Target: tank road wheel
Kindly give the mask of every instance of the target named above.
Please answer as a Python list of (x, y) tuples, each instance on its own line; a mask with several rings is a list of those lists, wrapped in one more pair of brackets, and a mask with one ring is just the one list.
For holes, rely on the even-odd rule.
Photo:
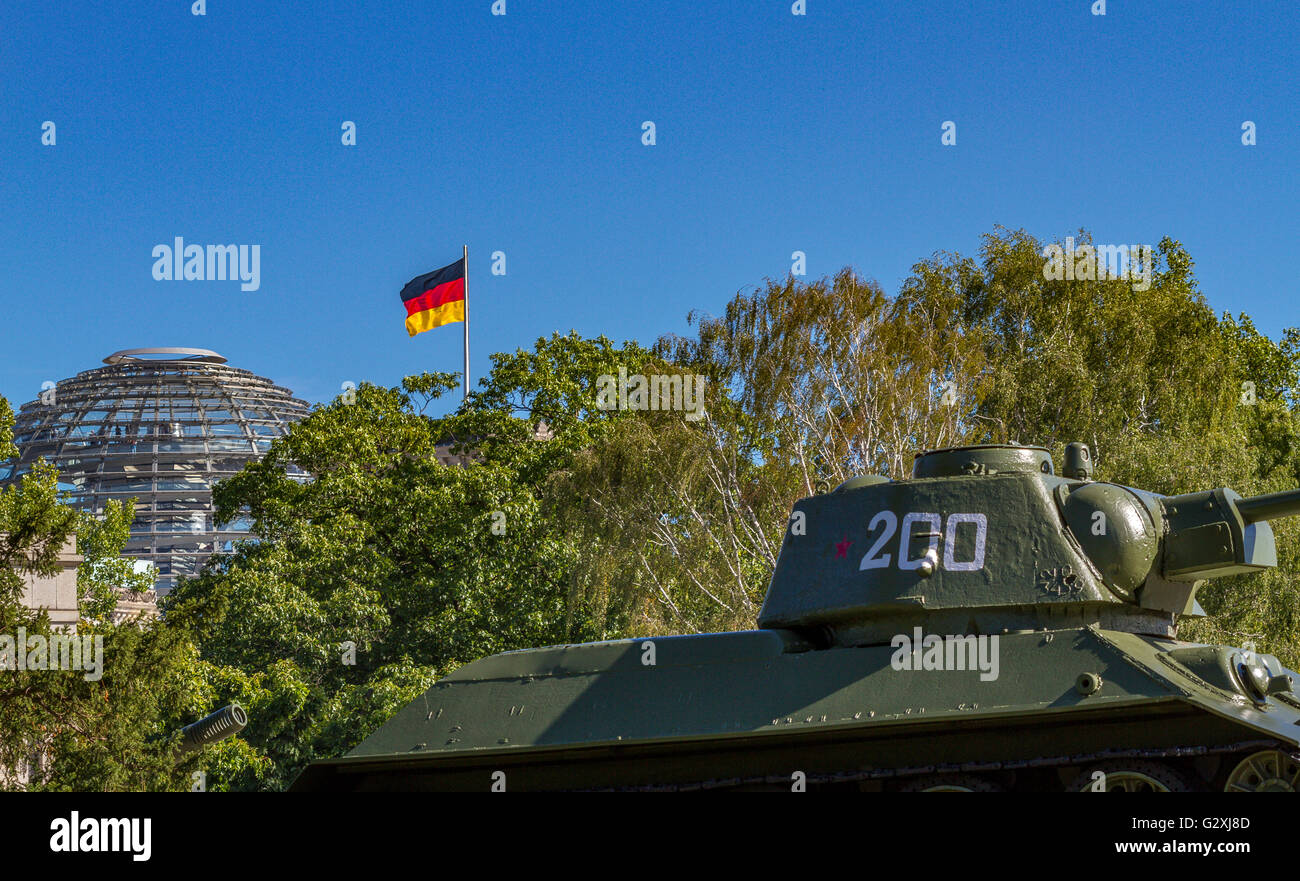
[(1231, 771), (1224, 788), (1224, 792), (1300, 792), (1300, 762), (1282, 751), (1266, 750), (1247, 756)]
[(992, 782), (976, 776), (961, 774), (938, 774), (919, 777), (900, 784), (899, 792), (1003, 792), (1003, 788)]
[(1183, 775), (1168, 766), (1155, 762), (1136, 760), (1121, 760), (1101, 763), (1090, 767), (1072, 781), (1067, 790), (1078, 792), (1100, 791), (1111, 792), (1191, 792), (1194, 787)]

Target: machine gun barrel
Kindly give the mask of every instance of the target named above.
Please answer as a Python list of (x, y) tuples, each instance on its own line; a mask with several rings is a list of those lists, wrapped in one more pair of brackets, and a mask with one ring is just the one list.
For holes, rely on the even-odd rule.
[(1300, 515), (1300, 489), (1295, 489), (1260, 495), (1236, 500), (1235, 506), (1245, 522), (1250, 523), (1271, 520), (1283, 517)]
[(182, 741), (177, 752), (178, 759), (209, 744), (225, 739), (241, 731), (247, 724), (247, 714), (239, 704), (233, 703), (187, 726), (182, 729)]

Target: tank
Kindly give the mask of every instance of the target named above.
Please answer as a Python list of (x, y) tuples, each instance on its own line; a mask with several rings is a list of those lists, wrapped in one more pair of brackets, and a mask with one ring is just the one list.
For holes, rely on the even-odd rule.
[(345, 756), (311, 763), (294, 782), (292, 790), (552, 790), (839, 789), (877, 791), (1300, 791), (1300, 708), (1294, 672), (1252, 646), (1201, 645), (1176, 639), (1180, 620), (1204, 615), (1195, 595), (1204, 581), (1276, 566), (1272, 519), (1300, 514), (1300, 489), (1245, 499), (1226, 487), (1170, 497), (1093, 479), (1088, 447), (1070, 443), (1059, 476), (1046, 448), (1018, 445), (986, 445), (930, 451), (916, 456), (911, 480), (859, 477), (795, 504), (755, 631), (635, 639), (514, 651), (477, 660), (436, 683)]

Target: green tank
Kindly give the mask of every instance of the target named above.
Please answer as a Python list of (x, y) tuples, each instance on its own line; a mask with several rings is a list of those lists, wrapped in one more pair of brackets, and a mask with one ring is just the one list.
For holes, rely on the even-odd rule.
[(1195, 593), (1204, 580), (1276, 566), (1271, 519), (1300, 513), (1300, 489), (1246, 499), (1224, 488), (1170, 497), (1093, 480), (1087, 446), (1070, 444), (1059, 476), (1046, 449), (1012, 444), (941, 449), (916, 456), (912, 480), (860, 477), (795, 505), (755, 631), (636, 639), (508, 652), (473, 662), (437, 683), (344, 757), (314, 762), (294, 781), (293, 790), (836, 789), (863, 790), (1300, 791), (1300, 702), (1293, 688), (1297, 677), (1274, 657), (1243, 647), (1192, 644), (1176, 639), (1180, 619), (1202, 615)]

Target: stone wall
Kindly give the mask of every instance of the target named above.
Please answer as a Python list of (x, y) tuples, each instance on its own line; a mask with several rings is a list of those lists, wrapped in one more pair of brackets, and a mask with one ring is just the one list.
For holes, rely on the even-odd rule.
[(75, 538), (69, 538), (59, 555), (59, 571), (53, 577), (26, 575), (26, 587), (23, 597), (24, 603), (30, 608), (42, 607), (48, 609), (51, 623), (55, 625), (77, 625), (79, 618), (79, 611), (77, 591), (77, 568), (84, 558), (76, 552)]

